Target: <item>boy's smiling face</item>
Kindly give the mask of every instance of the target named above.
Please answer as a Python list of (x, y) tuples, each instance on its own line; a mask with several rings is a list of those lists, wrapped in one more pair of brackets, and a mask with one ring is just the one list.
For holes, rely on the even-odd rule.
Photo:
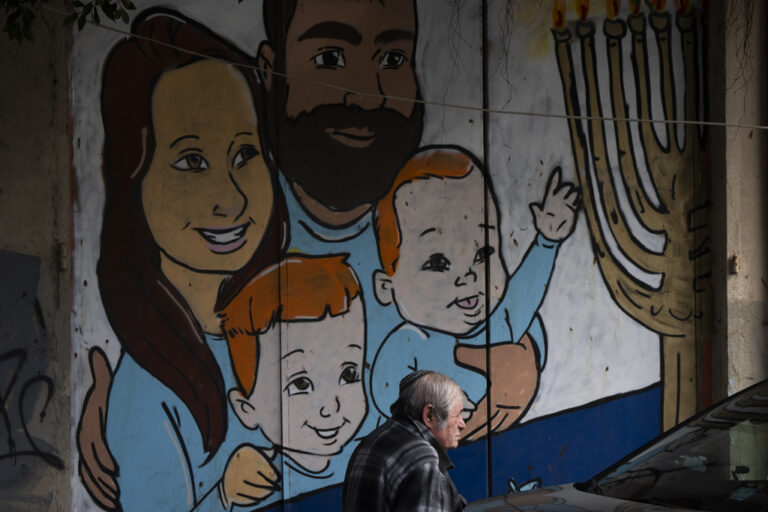
[[(260, 427), (269, 440), (281, 446), (290, 457), (311, 470), (320, 470), (327, 462), (319, 462), (303, 456), (328, 456), (338, 453), (357, 431), (367, 411), (362, 379), (365, 339), (364, 311), (361, 299), (357, 298), (352, 301), (348, 312), (319, 320), (279, 322), (259, 336), (259, 363), (254, 391), (250, 397), (236, 399), (233, 404), (240, 419), (250, 428)], [(250, 406), (243, 407), (240, 401), (246, 401)], [(316, 462), (320, 467), (312, 467)]]
[[(491, 198), (487, 224), (484, 218), (483, 205), (484, 184), (482, 173), (475, 169), (461, 179), (431, 179), (409, 183), (401, 187), (394, 196), (401, 241), (396, 269), (391, 279), (392, 298), (403, 318), (413, 324), (457, 335), (465, 335), (487, 319), (486, 300), (489, 313), (495, 309), (505, 289), (507, 274), (500, 255), (498, 215)], [(490, 294), (485, 291), (485, 274), (487, 267), (490, 274)]]

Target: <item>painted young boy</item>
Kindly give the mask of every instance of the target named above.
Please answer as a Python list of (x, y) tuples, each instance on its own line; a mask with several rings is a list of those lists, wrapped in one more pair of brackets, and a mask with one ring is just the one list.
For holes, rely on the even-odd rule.
[[(560, 169), (552, 172), (542, 204), (531, 204), (537, 235), (511, 278), (502, 258), (498, 207), (482, 167), (472, 155), (458, 146), (426, 147), (411, 158), (397, 176), (389, 194), (376, 205), (376, 233), (382, 269), (374, 273), (374, 290), (379, 303), (394, 305), (404, 321), (388, 335), (376, 354), (371, 373), (371, 394), (377, 409), (386, 415), (397, 394), (399, 379), (415, 369), (428, 368), (451, 376), (467, 394), (467, 440), (484, 435), (486, 421), (494, 431), (508, 428), (525, 412), (538, 386), (538, 376), (546, 356), (546, 337), (537, 313), (546, 293), (559, 245), (574, 230), (579, 192), (572, 184), (560, 184)], [(487, 413), (486, 378), (491, 381), (490, 418)], [(486, 360), (486, 327), (490, 332), (491, 356)]]
[(365, 316), (360, 286), (344, 255), (317, 257), (289, 254), (278, 264), (266, 269), (253, 278), (222, 313), (222, 324), (227, 340), (237, 384), (229, 393), (230, 405), (245, 428), (260, 431), (269, 443), (265, 449), (245, 445), (231, 456), (223, 481), (228, 495), (236, 486), (248, 494), (247, 482), (255, 480), (255, 475), (249, 473), (249, 463), (262, 453), (274, 459), (275, 467), (283, 466), (282, 498), (287, 499), (343, 480), (347, 457), (339, 455), (358, 430), (367, 412), (362, 376), (365, 347)]

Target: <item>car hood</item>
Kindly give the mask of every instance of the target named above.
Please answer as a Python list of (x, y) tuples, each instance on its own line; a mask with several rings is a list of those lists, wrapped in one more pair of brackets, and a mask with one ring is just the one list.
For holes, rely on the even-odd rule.
[(473, 502), (467, 507), (465, 512), (507, 512), (530, 511), (565, 512), (666, 512), (674, 510), (679, 511), (687, 511), (691, 509), (673, 508), (657, 505), (652, 505), (602, 496), (578, 490), (571, 484), (557, 486), (545, 487), (529, 491), (499, 496)]

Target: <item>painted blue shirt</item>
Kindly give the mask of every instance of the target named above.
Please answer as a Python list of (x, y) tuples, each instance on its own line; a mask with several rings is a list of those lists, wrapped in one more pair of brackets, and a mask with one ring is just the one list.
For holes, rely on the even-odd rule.
[(400, 380), (409, 373), (418, 369), (430, 369), (451, 376), (464, 391), (475, 405), (486, 394), (486, 378), (481, 373), (458, 365), (454, 358), (454, 349), (458, 343), (480, 346), (486, 345), (486, 326), (489, 330), (489, 343), (518, 342), (527, 331), (538, 347), (540, 367), (544, 366), (547, 349), (546, 334), (537, 312), (546, 293), (552, 272), (559, 245), (538, 234), (516, 272), (509, 279), (501, 301), (486, 323), (479, 326), (467, 336), (459, 338), (453, 335), (403, 322), (388, 335), (375, 356), (371, 371), (370, 395), (376, 408), (382, 415), (389, 416), (389, 407), (398, 397)]
[[(158, 380), (140, 367), (130, 355), (124, 353), (115, 372), (109, 399), (107, 423), (107, 441), (120, 469), (118, 480), (121, 504), (125, 512), (151, 510), (217, 512), (224, 511), (217, 486), (223, 475), (228, 459), (240, 445), (246, 443), (267, 450), (275, 448), (259, 429), (251, 430), (244, 427), (228, 404), (228, 427), (225, 441), (209, 462), (202, 448), (202, 437), (190, 412), (177, 396)], [(310, 472), (278, 452), (272, 461), (281, 477), (281, 491), (273, 493), (255, 506), (234, 508), (234, 510), (255, 510), (274, 504), (282, 499), (290, 499), (343, 481), (347, 462), (353, 448), (346, 448), (342, 454), (332, 458), (327, 468), (320, 472)], [(225, 338), (207, 333), (206, 340), (221, 368), (226, 391), (236, 387)]]
[[(269, 446), (261, 432), (245, 429), (228, 405), (228, 426), (225, 440), (210, 461), (206, 462), (208, 455), (203, 449), (202, 436), (189, 410), (172, 391), (136, 363), (130, 355), (123, 354), (116, 369), (110, 391), (106, 429), (107, 442), (119, 468), (118, 482), (121, 493), (120, 500), (124, 512), (153, 510), (176, 511), (224, 511), (217, 488), (229, 457), (238, 446), (246, 442), (258, 446)], [(229, 359), (226, 341), (223, 337), (207, 334), (205, 339), (220, 366), (226, 390), (233, 389), (235, 383)]]

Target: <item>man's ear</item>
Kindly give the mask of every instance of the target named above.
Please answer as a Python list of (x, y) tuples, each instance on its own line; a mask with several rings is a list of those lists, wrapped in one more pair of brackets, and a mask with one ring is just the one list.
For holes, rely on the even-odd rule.
[(272, 81), (275, 59), (275, 52), (272, 46), (266, 41), (262, 41), (259, 47), (257, 58), (257, 73), (260, 80), (267, 90), (271, 90), (273, 81)]
[(249, 429), (256, 429), (259, 424), (255, 408), (239, 389), (234, 388), (229, 391), (228, 395), (229, 401), (236, 415), (244, 426)]
[(424, 408), (422, 412), (422, 421), (431, 431), (433, 427), (436, 427), (438, 423), (433, 404), (427, 404)]
[(374, 291), (377, 301), (384, 306), (390, 305), (394, 301), (392, 282), (391, 278), (383, 270), (375, 270), (373, 276)]

